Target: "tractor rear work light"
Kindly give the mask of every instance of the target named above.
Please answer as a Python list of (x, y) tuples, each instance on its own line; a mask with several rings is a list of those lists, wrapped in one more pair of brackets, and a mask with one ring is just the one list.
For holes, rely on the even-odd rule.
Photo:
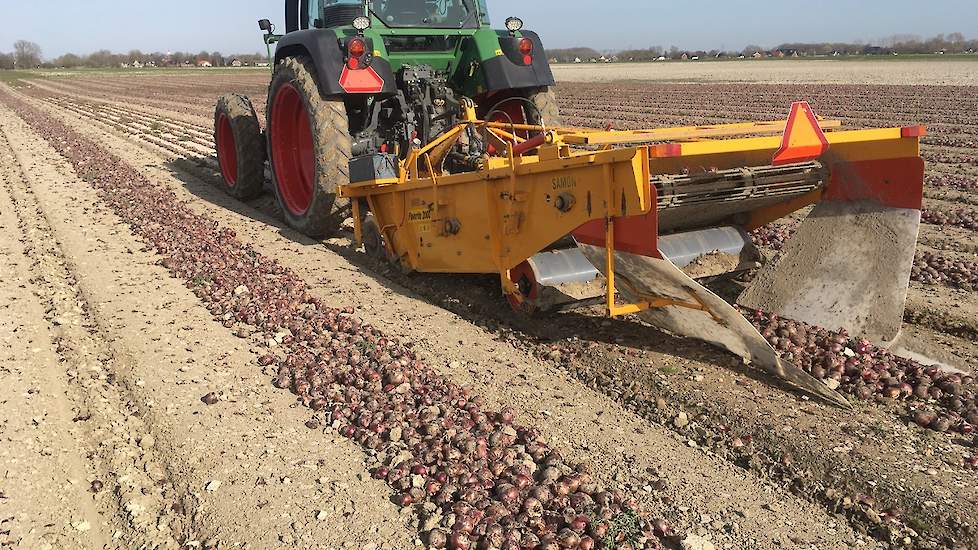
[(523, 28), (524, 24), (520, 18), (516, 17), (510, 17), (505, 20), (505, 24), (506, 28), (510, 33), (514, 33), (519, 31)]
[(363, 16), (359, 16), (353, 20), (352, 25), (354, 29), (361, 33), (371, 27), (371, 21), (369, 17)]
[(533, 60), (532, 55), (534, 46), (532, 41), (527, 38), (522, 38), (519, 43), (519, 50), (523, 57), (524, 64), (528, 65), (532, 64)]

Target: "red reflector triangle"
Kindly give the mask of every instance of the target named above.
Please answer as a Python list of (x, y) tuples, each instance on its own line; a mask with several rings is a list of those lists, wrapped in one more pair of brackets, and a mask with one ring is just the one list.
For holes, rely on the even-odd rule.
[(348, 93), (380, 93), (383, 89), (384, 85), (384, 81), (376, 72), (372, 67), (356, 70), (352, 70), (345, 64), (339, 82), (342, 88)]
[(829, 149), (829, 143), (819, 124), (814, 112), (807, 102), (797, 102), (792, 105), (791, 113), (788, 118), (781, 145), (773, 160), (772, 164), (776, 166), (810, 161), (819, 158)]

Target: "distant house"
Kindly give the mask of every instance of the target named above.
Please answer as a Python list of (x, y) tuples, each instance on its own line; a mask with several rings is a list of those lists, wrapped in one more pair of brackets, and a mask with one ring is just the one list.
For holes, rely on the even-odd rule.
[(580, 64), (582, 63), (582, 59), (578, 57), (576, 57), (574, 61), (575, 64)]
[(138, 60), (137, 60), (132, 63), (132, 67), (136, 69), (140, 69), (144, 67), (144, 64), (142, 63)]
[(230, 65), (232, 67), (243, 67), (244, 63), (240, 60), (235, 58), (231, 60)]
[(690, 57), (688, 53), (683, 53), (680, 58), (680, 59), (685, 61), (690, 59)]
[(764, 54), (760, 52), (756, 52), (750, 56), (754, 59), (762, 59), (764, 56)]
[(775, 50), (771, 52), (770, 56), (775, 58), (779, 58), (780, 59), (785, 57), (785, 52), (781, 50)]
[(668, 59), (664, 56), (660, 56), (654, 60), (658, 61), (665, 61)]
[(206, 60), (200, 60), (196, 63), (199, 68), (208, 68), (212, 67), (212, 63), (210, 61)]

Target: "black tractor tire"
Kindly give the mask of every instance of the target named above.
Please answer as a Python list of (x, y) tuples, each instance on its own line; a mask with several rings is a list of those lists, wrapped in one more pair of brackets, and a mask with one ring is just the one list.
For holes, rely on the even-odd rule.
[(533, 103), (536, 109), (526, 109), (528, 117), (528, 123), (547, 127), (548, 129), (561, 126), (562, 122), (559, 111), (559, 106), (554, 92), (550, 87), (530, 89), (524, 96)]
[(231, 196), (244, 201), (254, 199), (262, 193), (264, 185), (265, 149), (264, 140), (256, 112), (248, 97), (236, 94), (228, 94), (219, 98), (215, 111), (215, 126), (214, 135), (219, 165), (224, 185), (223, 189)]
[[(342, 98), (325, 98), (321, 95), (315, 68), (311, 60), (305, 57), (287, 57), (277, 65), (269, 90), (266, 132), (275, 193), (287, 224), (304, 235), (317, 239), (336, 233), (349, 215), (349, 201), (337, 196), (338, 186), (349, 182), (348, 165), (351, 154), (351, 142), (347, 112)], [(311, 148), (303, 152), (294, 147), (288, 147), (290, 143), (305, 143), (305, 139), (311, 141)], [(307, 119), (310, 136), (305, 136), (303, 117)]]

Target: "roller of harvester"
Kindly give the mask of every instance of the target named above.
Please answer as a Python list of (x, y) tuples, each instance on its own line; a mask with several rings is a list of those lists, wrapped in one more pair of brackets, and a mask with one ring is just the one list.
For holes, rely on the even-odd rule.
[[(449, 135), (402, 161), (397, 178), (365, 180), (340, 189), (344, 196), (366, 200), (388, 253), (412, 271), (450, 273), (499, 273), (504, 293), (517, 308), (553, 308), (600, 298), (610, 316), (635, 315), (668, 333), (703, 340), (736, 354), (754, 366), (830, 402), (848, 407), (845, 398), (795, 365), (785, 364), (759, 332), (736, 308), (703, 286), (703, 279), (761, 267), (738, 304), (835, 330), (842, 329), (884, 345), (900, 333), (918, 231), (923, 190), (923, 162), (918, 153), (922, 127), (835, 131), (839, 123), (818, 120), (806, 103), (795, 103), (787, 121), (622, 132), (526, 126), (539, 135), (521, 142), (501, 124), (476, 120), (472, 114)], [(444, 174), (435, 169), (453, 140), (472, 124), (485, 130), (509, 153), (507, 158), (488, 158), (483, 171), (467, 174)], [(806, 208), (813, 207), (777, 262), (765, 265), (747, 233)], [(353, 200), (356, 221), (360, 203)]]

